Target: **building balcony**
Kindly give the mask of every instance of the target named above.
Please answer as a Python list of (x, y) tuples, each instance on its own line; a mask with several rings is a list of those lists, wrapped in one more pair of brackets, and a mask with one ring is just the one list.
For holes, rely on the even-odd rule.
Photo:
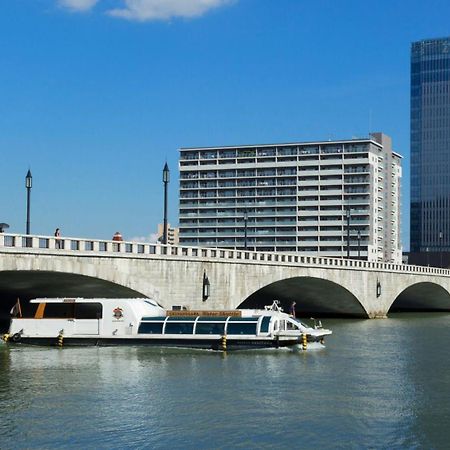
[(364, 165), (369, 163), (369, 161), (368, 157), (364, 157), (352, 158), (347, 155), (346, 154), (343, 161), (344, 165)]
[(370, 205), (371, 203), (370, 198), (362, 198), (360, 199), (346, 199), (345, 202), (346, 205)]
[(300, 217), (318, 217), (319, 214), (318, 209), (314, 210), (301, 210), (301, 209), (297, 211), (297, 215)]
[(326, 200), (320, 200), (317, 202), (320, 207), (331, 206), (336, 208), (333, 209), (338, 210), (342, 210), (343, 202), (342, 198), (338, 198), (340, 199)]
[(316, 176), (319, 174), (319, 170), (317, 166), (316, 168), (313, 169), (313, 168), (305, 170), (299, 170), (298, 175), (299, 177)]
[(315, 248), (318, 244), (318, 241), (316, 240), (306, 241), (302, 240), (298, 240), (297, 242), (297, 246), (301, 248), (304, 247), (310, 247), (314, 246)]
[(320, 195), (325, 196), (323, 195), (330, 196), (334, 195), (338, 196), (341, 196), (342, 194), (342, 189), (338, 189), (340, 188), (336, 189), (321, 189), (320, 191)]
[(324, 237), (339, 236), (339, 240), (342, 235), (342, 227), (340, 227), (340, 230), (320, 231), (315, 233), (318, 234), (321, 238)]
[(198, 152), (191, 152), (189, 153), (182, 151), (180, 156), (180, 160), (183, 161), (190, 160), (194, 160), (199, 158), (199, 156)]
[(341, 226), (344, 224), (345, 220), (333, 219), (329, 220), (326, 218), (321, 218), (320, 223), (321, 226)]
[(319, 183), (319, 181), (317, 180), (298, 180), (298, 190), (301, 191), (303, 186), (310, 186), (317, 187)]
[(309, 185), (304, 185), (298, 186), (296, 190), (297, 190), (298, 195), (307, 196), (312, 196), (316, 195), (316, 197), (319, 193), (318, 181), (314, 182), (316, 183), (312, 183)]
[(353, 167), (349, 166), (348, 168), (347, 165), (344, 169), (344, 174), (370, 174), (370, 167)]
[(370, 179), (368, 178), (345, 178), (344, 181), (344, 185), (370, 185)]
[(319, 232), (317, 231), (298, 231), (297, 234), (299, 238), (306, 237), (310, 237), (308, 236), (314, 237), (312, 236), (317, 236)]
[(319, 216), (322, 218), (330, 216), (334, 217), (336, 216), (340, 216), (344, 214), (342, 208), (336, 207), (336, 209), (330, 210), (320, 210), (319, 212)]
[[(320, 174), (322, 175), (320, 176), (341, 176), (343, 172), (343, 170), (341, 169), (333, 169), (321, 168)], [(322, 182), (323, 184), (323, 181)]]
[[(319, 221), (316, 219), (310, 220), (312, 219), (306, 218), (299, 218), (298, 225), (301, 226), (317, 226), (319, 225)], [(301, 234), (301, 232), (298, 233)]]

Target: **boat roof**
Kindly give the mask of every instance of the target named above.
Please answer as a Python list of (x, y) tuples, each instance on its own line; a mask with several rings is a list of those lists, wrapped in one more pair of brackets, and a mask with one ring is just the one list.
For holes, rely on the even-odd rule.
[[(224, 310), (166, 310), (167, 317), (184, 317), (188, 318), (197, 317), (245, 317), (268, 316), (279, 316), (290, 317), (288, 314), (283, 312), (280, 308), (274, 309), (270, 307), (263, 309), (246, 309)], [(93, 298), (69, 297), (45, 298), (39, 298), (31, 299), (29, 303), (37, 304), (37, 303), (60, 304), (98, 303), (107, 304), (116, 303), (123, 304), (129, 303), (140, 304), (145, 303), (152, 306), (165, 309), (154, 300), (149, 298)]]
[(39, 298), (31, 299), (29, 303), (100, 303), (109, 302), (107, 303), (115, 302), (144, 301), (151, 304), (155, 306), (159, 306), (153, 299), (147, 298), (92, 298), (70, 297), (63, 297), (59, 298)]

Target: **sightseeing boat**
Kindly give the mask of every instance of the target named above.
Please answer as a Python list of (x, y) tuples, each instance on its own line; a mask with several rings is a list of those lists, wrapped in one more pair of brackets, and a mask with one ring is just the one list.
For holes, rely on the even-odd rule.
[(317, 346), (323, 345), (324, 337), (333, 333), (320, 325), (308, 326), (283, 311), (277, 301), (261, 310), (242, 309), (225, 311), (179, 310), (164, 310), (155, 300), (144, 298), (127, 299), (91, 298), (38, 298), (30, 301), (32, 307), (35, 303), (34, 316), (27, 318), (22, 315), (19, 304), (11, 321), (9, 331), (2, 339), (8, 342), (43, 345), (70, 346), (96, 345), (100, 346), (123, 345), (144, 345), (222, 350), (265, 348), (296, 347), (305, 350), (313, 343)]

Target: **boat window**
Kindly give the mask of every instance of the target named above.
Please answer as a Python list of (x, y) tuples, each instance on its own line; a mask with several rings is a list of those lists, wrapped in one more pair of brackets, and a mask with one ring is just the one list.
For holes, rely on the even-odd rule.
[(280, 320), (279, 323), (278, 327), (278, 331), (282, 331), (286, 330), (286, 321), (284, 320)]
[(293, 322), (289, 321), (287, 321), (287, 330), (298, 330), (298, 328)]
[(167, 318), (165, 317), (155, 317), (149, 316), (151, 317), (142, 317), (141, 321), (144, 322), (150, 321), (152, 322), (159, 321), (163, 321)]
[(254, 317), (230, 317), (229, 321), (232, 322), (251, 322), (256, 323), (258, 320), (258, 318)]
[(102, 318), (102, 307), (101, 303), (96, 303), (47, 303), (45, 309), (44, 318), (60, 318), (83, 319), (98, 319)]
[(225, 324), (224, 322), (214, 322), (198, 321), (196, 327), (196, 334), (220, 334), (220, 335), (224, 334), (224, 330)]
[(269, 327), (271, 319), (271, 317), (269, 316), (264, 316), (261, 322), (260, 332), (263, 333), (268, 333), (269, 331)]
[(169, 320), (166, 324), (164, 334), (193, 334), (193, 328), (194, 324), (192, 321), (188, 322), (184, 322), (172, 321)]
[(251, 323), (229, 321), (227, 328), (227, 334), (234, 335), (256, 335), (257, 322), (254, 321)]
[(75, 303), (75, 319), (98, 319), (102, 318), (102, 303)]
[(152, 322), (141, 322), (140, 327), (139, 325), (138, 333), (145, 334), (162, 334), (162, 330), (164, 322), (165, 321), (156, 321)]
[(309, 326), (297, 319), (294, 320), (299, 324), (298, 327), (301, 328), (299, 327), (309, 328)]
[(203, 316), (205, 317), (200, 316), (199, 318), (198, 316), (198, 322), (225, 322), (227, 319), (227, 317), (218, 317), (220, 316), (215, 317), (211, 317)]

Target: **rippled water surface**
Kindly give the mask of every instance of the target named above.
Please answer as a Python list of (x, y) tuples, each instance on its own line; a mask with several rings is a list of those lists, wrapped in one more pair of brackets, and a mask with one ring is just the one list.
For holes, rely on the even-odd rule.
[(411, 448), (442, 449), (450, 447), (450, 314), (403, 314), (384, 320), (327, 320), (325, 324), (335, 332), (327, 341), (327, 349), (303, 353), (287, 351), (254, 351), (223, 354), (204, 351), (134, 348), (46, 348), (0, 345), (0, 449), (33, 448), (45, 449), (64, 448), (168, 448), (172, 449), (283, 448)]

